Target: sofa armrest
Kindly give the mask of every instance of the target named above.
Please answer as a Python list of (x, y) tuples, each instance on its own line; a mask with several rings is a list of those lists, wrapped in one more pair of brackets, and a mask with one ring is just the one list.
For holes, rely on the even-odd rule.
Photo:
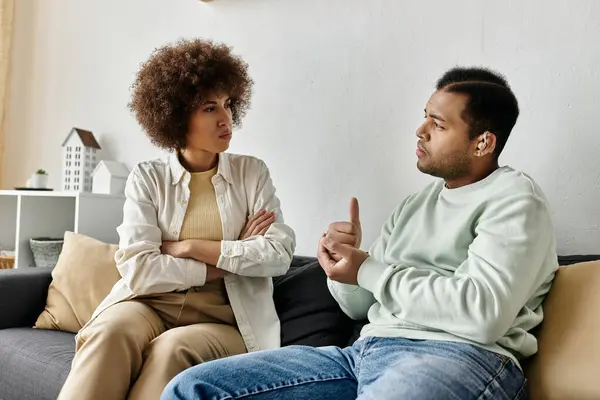
[(19, 269), (0, 270), (0, 329), (16, 327), (30, 327), (34, 325), (37, 318), (44, 308), (46, 303), (48, 288), (52, 279), (51, 272), (52, 268), (17, 268)]
[(585, 262), (594, 261), (600, 260), (600, 255), (596, 254), (586, 254), (584, 255), (570, 255), (558, 256), (558, 261), (559, 265), (564, 266)]

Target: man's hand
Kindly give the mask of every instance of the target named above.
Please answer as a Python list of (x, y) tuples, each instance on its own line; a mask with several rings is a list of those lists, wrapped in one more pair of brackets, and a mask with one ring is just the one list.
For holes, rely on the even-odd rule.
[(330, 224), (325, 236), (337, 242), (351, 246), (356, 248), (360, 248), (362, 237), (362, 232), (359, 214), (359, 207), (358, 200), (354, 197), (350, 199), (349, 212), (349, 221), (335, 222)]
[(260, 235), (264, 236), (268, 229), (275, 220), (275, 213), (271, 212), (266, 212), (265, 210), (261, 210), (249, 219), (241, 233), (238, 240), (243, 240), (253, 236)]
[[(330, 279), (342, 283), (358, 285), (358, 270), (363, 263), (369, 256), (368, 254), (347, 244), (343, 244), (323, 235), (319, 242), (318, 253), (318, 259), (321, 266)], [(336, 259), (331, 255), (335, 253)]]
[(161, 248), (161, 253), (164, 254), (170, 255), (177, 258), (189, 258), (191, 247), (191, 240), (183, 240), (181, 241), (163, 241)]

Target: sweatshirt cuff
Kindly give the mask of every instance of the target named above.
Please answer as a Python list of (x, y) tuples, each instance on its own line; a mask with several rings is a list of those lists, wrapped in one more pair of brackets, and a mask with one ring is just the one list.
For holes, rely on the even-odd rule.
[(363, 263), (359, 268), (357, 280), (359, 285), (370, 292), (375, 293), (379, 281), (383, 276), (385, 272), (389, 267), (389, 266), (376, 260), (370, 255)]
[(359, 287), (361, 286), (342, 283), (327, 278), (328, 282), (328, 285), (339, 294), (347, 294), (352, 293), (361, 288)]
[(186, 265), (187, 279), (190, 287), (196, 287), (203, 286), (206, 282), (206, 277), (207, 271), (206, 264), (190, 258), (186, 260)]

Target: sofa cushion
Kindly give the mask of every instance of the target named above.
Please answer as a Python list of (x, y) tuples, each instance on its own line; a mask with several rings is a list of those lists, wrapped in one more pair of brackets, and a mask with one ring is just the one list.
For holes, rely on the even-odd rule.
[(529, 382), (531, 400), (572, 399), (600, 399), (600, 383), (596, 372), (600, 363), (600, 342), (598, 334), (600, 330), (600, 261), (580, 263), (559, 268), (552, 287), (544, 303), (544, 320), (537, 334), (539, 346), (538, 353), (524, 367)]
[(274, 300), (281, 323), (282, 346), (293, 345), (300, 345), (319, 346), (334, 345), (345, 347), (352, 332), (353, 321), (342, 312), (339, 306), (328, 290), (325, 274), (315, 257), (294, 257), (291, 267), (287, 274), (274, 279)]
[(0, 400), (21, 400), (25, 399), (46, 400), (55, 400), (69, 372), (75, 349), (74, 335), (70, 333), (27, 328), (13, 328), (0, 331)]
[(52, 281), (49, 288), (45, 309), (39, 316), (35, 324), (36, 328), (52, 329), (75, 333), (79, 331), (89, 320), (100, 303), (108, 294), (120, 277), (114, 260), (114, 256), (118, 246), (104, 243), (95, 239), (82, 235), (65, 231), (63, 247), (57, 263), (52, 272)]

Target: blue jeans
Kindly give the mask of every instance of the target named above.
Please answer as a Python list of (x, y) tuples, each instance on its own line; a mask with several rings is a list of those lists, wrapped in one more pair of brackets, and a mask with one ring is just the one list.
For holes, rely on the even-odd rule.
[(469, 344), (441, 341), (370, 337), (358, 341), (352, 346), (343, 349), (336, 347), (315, 348), (302, 346), (290, 346), (279, 349), (235, 356), (210, 362), (193, 367), (181, 373), (170, 382), (163, 393), (161, 400), (187, 399), (220, 400), (233, 399), (274, 400), (288, 399), (295, 400), (348, 399), (375, 400), (398, 399), (466, 400), (475, 399), (526, 399), (526, 382), (520, 368), (509, 358)]

